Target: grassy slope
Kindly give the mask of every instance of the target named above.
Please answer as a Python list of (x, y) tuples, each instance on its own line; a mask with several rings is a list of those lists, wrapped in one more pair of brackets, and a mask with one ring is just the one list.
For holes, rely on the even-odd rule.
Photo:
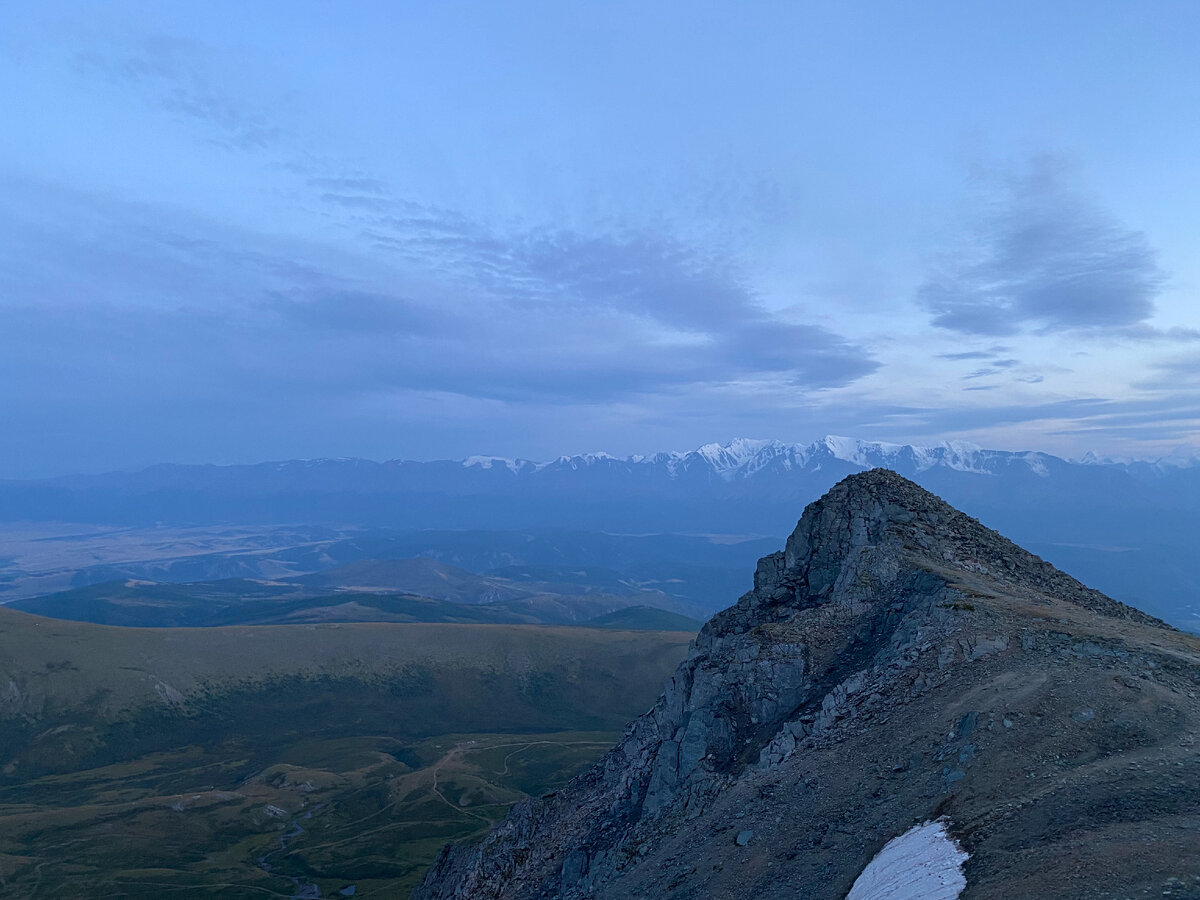
[(374, 735), (337, 737), (313, 735), (280, 746), (272, 752), (277, 761), (250, 765), (237, 743), (205, 748), (186, 746), (108, 766), (42, 778), (0, 790), (0, 897), (87, 900), (97, 897), (245, 898), (294, 896), (299, 885), (315, 883), (326, 897), (353, 883), (358, 898), (405, 898), (445, 841), (475, 838), (504, 816), (513, 802), (557, 787), (590, 764), (620, 736), (614, 732), (555, 732), (544, 734), (489, 734), (447, 735), (414, 742)]
[(470, 678), (555, 672), (603, 717), (627, 702), (627, 690), (661, 678), (681, 655), (690, 633), (628, 632), (615, 639), (613, 633), (592, 629), (538, 626), (377, 623), (282, 626), (245, 626), (209, 629), (127, 629), (43, 618), (0, 607), (0, 719), (18, 715), (39, 717), (60, 708), (69, 711), (81, 705), (106, 717), (149, 702), (168, 708), (170, 697), (181, 696), (186, 705), (207, 689), (281, 677), (388, 678), (418, 669)]
[[(631, 605), (669, 606), (675, 601), (657, 592), (614, 594), (591, 590), (587, 585), (528, 583), (515, 587), (502, 580), (462, 573), (443, 585), (433, 584), (444, 571), (458, 571), (429, 560), (430, 566), (412, 567), (413, 559), (387, 562), (366, 561), (291, 582), (259, 582), (243, 579), (177, 584), (119, 580), (16, 601), (9, 608), (58, 619), (131, 627), (191, 627), (338, 622), (425, 622), (519, 624), (587, 624), (591, 619)], [(624, 626), (660, 630), (685, 630), (683, 619), (672, 624)], [(407, 577), (414, 569), (421, 578)]]
[[(0, 607), (0, 896), (287, 897), (297, 890), (288, 877), (319, 885), (326, 897), (352, 882), (361, 896), (403, 896), (444, 841), (479, 833), (524, 795), (553, 788), (599, 756), (625, 722), (649, 706), (687, 646), (689, 633), (624, 632), (532, 626), (387, 624), (171, 629), (126, 629), (44, 619)], [(279, 844), (297, 823), (304, 831)]]
[(111, 582), (16, 602), (8, 608), (56, 619), (126, 627), (218, 627), (222, 626), (340, 622), (432, 622), (491, 624), (538, 624), (535, 616), (518, 614), (502, 606), (462, 604), (408, 594), (346, 591), (323, 595), (301, 594), (295, 586), (276, 586), (274, 596), (252, 581), (239, 581), (249, 587), (240, 594), (217, 592), (231, 582), (174, 585), (133, 582)]
[(384, 560), (364, 559), (296, 579), (297, 583), (326, 588), (389, 590), (408, 592), (437, 599), (463, 603), (475, 603), (519, 597), (528, 592), (502, 578), (490, 578), (426, 557)]
[(663, 630), (673, 630), (698, 632), (704, 623), (697, 620), (664, 610), (641, 606), (618, 610), (591, 620), (587, 623), (589, 627), (610, 629)]

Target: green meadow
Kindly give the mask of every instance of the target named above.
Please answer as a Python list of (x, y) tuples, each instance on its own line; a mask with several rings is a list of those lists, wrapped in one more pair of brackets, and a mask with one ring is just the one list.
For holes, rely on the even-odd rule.
[(404, 897), (445, 842), (478, 836), (520, 799), (554, 789), (590, 764), (614, 743), (626, 722), (649, 707), (684, 652), (691, 634), (529, 626), (380, 624), (189, 629), (127, 629), (50, 620), (0, 608), (0, 896), (25, 898), (164, 897), (305, 897)]

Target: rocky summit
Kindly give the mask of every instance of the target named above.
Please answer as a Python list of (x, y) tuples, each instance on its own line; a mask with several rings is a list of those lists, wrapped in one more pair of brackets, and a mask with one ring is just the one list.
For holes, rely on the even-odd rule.
[(900, 476), (878, 469), (850, 476), (808, 507), (784, 549), (759, 561), (752, 590), (706, 624), (656, 704), (597, 765), (558, 792), (520, 805), (478, 845), (446, 847), (414, 898), (531, 898), (832, 898), (1055, 898), (1200, 897), (1200, 641), (1086, 587)]

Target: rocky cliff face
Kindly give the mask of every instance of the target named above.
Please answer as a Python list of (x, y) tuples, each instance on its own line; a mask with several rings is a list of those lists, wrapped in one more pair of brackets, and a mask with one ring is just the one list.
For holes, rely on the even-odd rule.
[(965, 897), (1120, 897), (1169, 892), (1200, 897), (1200, 769), (1193, 750), (1200, 727), (1200, 641), (1094, 592), (892, 472), (875, 470), (849, 477), (808, 508), (783, 550), (759, 561), (752, 590), (706, 625), (657, 703), (594, 768), (555, 794), (522, 804), (479, 845), (446, 849), (414, 898), (624, 898), (628, 897), (841, 898), (884, 844), (922, 822), (940, 818), (967, 853)]

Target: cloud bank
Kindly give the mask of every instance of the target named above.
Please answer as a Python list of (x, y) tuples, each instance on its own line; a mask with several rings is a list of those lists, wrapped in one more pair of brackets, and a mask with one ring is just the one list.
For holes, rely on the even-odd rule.
[[(638, 233), (496, 232), (461, 217), (414, 208), (406, 223), (387, 222), (387, 234), (415, 258), (411, 265), (365, 260), (347, 252), (250, 234), (187, 213), (35, 184), (5, 185), (10, 202), (0, 213), (0, 264), (5, 272), (0, 314), (0, 364), (8, 389), (0, 397), (0, 417), (23, 432), (46, 428), (44, 409), (53, 408), (78, 430), (115, 439), (118, 425), (135, 441), (140, 430), (227, 432), (233, 421), (289, 422), (299, 415), (343, 421), (354, 410), (412, 403), (415, 396), (457, 396), (475, 402), (552, 405), (578, 412), (596, 404), (638, 403), (651, 396), (686, 395), (714, 386), (766, 382), (805, 392), (848, 385), (879, 366), (867, 349), (820, 325), (781, 320), (762, 306), (731, 265), (672, 240)], [(382, 229), (385, 223), (375, 220), (355, 227)]]
[(1166, 279), (1144, 234), (1120, 223), (1109, 212), (1065, 186), (1062, 166), (1051, 159), (1036, 160), (1026, 174), (1010, 180), (973, 228), (965, 247), (928, 277), (918, 290), (918, 302), (931, 314), (933, 325), (970, 335), (1006, 336), (1028, 331), (1109, 331), (1139, 326), (1154, 313), (1154, 302)]

